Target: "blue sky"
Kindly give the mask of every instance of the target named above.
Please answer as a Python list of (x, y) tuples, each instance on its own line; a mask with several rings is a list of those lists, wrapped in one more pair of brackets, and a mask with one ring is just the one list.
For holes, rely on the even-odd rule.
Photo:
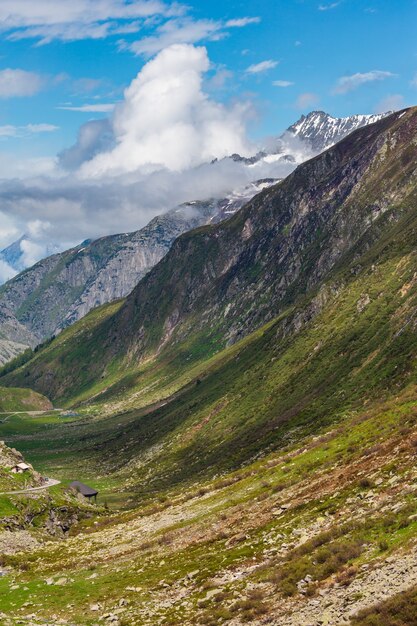
[[(22, 156), (50, 156), (74, 142), (79, 126), (88, 120), (103, 117), (103, 113), (71, 111), (59, 107), (113, 104), (122, 98), (123, 91), (152, 54), (152, 46), (164, 45), (163, 30), (169, 24), (171, 37), (183, 30), (183, 41), (206, 46), (212, 66), (206, 77), (206, 90), (218, 101), (250, 100), (256, 109), (248, 131), (252, 137), (276, 133), (290, 124), (302, 113), (318, 107), (338, 116), (378, 111), (388, 106), (397, 107), (414, 104), (417, 100), (417, 3), (413, 0), (268, 0), (191, 1), (187, 7), (167, 4), (153, 12), (150, 4), (144, 12), (149, 15), (119, 19), (122, 0), (109, 0), (107, 13), (99, 14), (99, 1), (77, 0), (73, 2), (38, 0), (4, 0), (0, 12), (3, 34), (0, 46), (0, 72), (9, 69), (34, 73), (40, 80), (31, 94), (7, 96), (7, 87), (0, 101), (2, 136), (0, 150)], [(80, 13), (66, 15), (62, 6), (79, 4)], [(246, 26), (227, 26), (227, 22), (249, 18)], [(336, 87), (341, 77), (355, 77), (343, 87)], [(50, 24), (41, 23), (45, 12), (49, 15)]]

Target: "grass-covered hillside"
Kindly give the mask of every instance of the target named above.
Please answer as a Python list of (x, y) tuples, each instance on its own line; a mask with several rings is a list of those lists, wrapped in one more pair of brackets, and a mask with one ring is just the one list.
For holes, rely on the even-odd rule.
[(16, 388), (0, 387), (0, 413), (14, 412), (41, 411), (52, 409), (52, 404), (46, 397), (27, 388)]

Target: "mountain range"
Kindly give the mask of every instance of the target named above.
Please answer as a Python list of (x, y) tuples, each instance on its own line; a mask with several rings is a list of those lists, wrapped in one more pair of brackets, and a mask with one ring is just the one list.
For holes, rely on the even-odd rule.
[[(147, 226), (136, 232), (105, 237), (95, 241), (87, 241), (72, 249), (50, 256), (19, 274), (0, 289), (0, 363), (5, 363), (28, 347), (34, 347), (85, 315), (94, 307), (127, 295), (147, 272), (166, 254), (173, 242), (180, 234), (201, 225), (218, 222), (231, 216), (261, 190), (277, 182), (274, 178), (256, 180), (242, 189), (233, 191), (225, 198), (190, 202), (153, 219)], [(254, 177), (261, 165), (267, 163), (272, 167), (284, 161), (295, 167), (308, 156), (324, 150), (354, 130), (382, 118), (384, 115), (370, 116), (360, 115), (338, 119), (321, 112), (314, 112), (304, 116), (281, 136), (270, 141), (269, 153), (262, 151), (252, 158), (244, 160)], [(25, 235), (0, 254), (9, 265), (17, 269), (22, 264), (22, 242), (29, 239)], [(297, 146), (290, 144), (295, 137)], [(232, 159), (242, 160), (237, 154)]]

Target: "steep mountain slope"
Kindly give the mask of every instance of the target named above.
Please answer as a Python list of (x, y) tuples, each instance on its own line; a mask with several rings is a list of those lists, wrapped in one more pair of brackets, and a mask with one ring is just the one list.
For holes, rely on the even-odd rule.
[[(232, 215), (263, 188), (273, 185), (274, 179), (266, 178), (255, 182), (223, 199), (189, 203), (154, 220), (145, 228), (134, 233), (103, 238), (97, 242), (86, 242), (79, 247), (51, 257), (42, 261), (10, 282), (0, 292), (0, 315), (7, 318), (7, 323), (0, 324), (0, 363), (4, 363), (27, 347), (33, 347), (64, 327), (82, 317), (92, 308), (128, 294), (142, 277), (164, 256), (178, 235), (199, 225), (218, 222)], [(357, 128), (373, 123), (385, 115), (360, 115), (337, 119), (322, 112), (315, 112), (303, 117), (281, 136), (271, 142), (269, 148), (250, 159), (244, 159), (246, 166), (253, 169), (254, 178), (263, 171), (265, 165), (272, 172), (285, 162), (290, 171), (307, 157), (322, 151)], [(3, 252), (4, 260), (16, 268), (21, 261), (21, 243), (24, 237)], [(287, 141), (295, 137), (299, 143), (295, 146)], [(237, 155), (233, 155), (233, 160), (243, 160)]]
[(125, 367), (127, 363), (136, 363), (161, 350), (185, 340), (190, 351), (213, 351), (246, 335), (316, 288), (329, 272), (348, 255), (363, 253), (381, 234), (386, 226), (400, 220), (414, 208), (416, 190), (414, 184), (417, 111), (412, 109), (407, 112), (397, 113), (373, 125), (357, 131), (322, 155), (301, 166), (283, 182), (259, 195), (232, 218), (218, 225), (200, 228), (177, 239), (169, 253), (139, 284), (116, 314), (104, 321), (101, 327), (84, 339), (82, 353), (77, 356), (79, 367), (75, 368), (71, 354), (72, 347), (68, 346), (68, 357), (61, 353), (59, 372), (55, 375), (47, 362), (38, 362), (27, 380), (35, 388), (58, 396), (64, 392), (63, 381), (67, 390), (81, 381), (86, 384), (106, 375), (109, 365)]

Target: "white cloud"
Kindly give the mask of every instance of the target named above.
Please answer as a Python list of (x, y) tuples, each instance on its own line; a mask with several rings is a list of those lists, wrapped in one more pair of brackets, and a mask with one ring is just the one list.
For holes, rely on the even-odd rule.
[(0, 71), (0, 98), (4, 99), (18, 97), (25, 97), (34, 95), (39, 92), (43, 84), (43, 80), (41, 76), (35, 73), (26, 71), (19, 69), (14, 69), (8, 68)]
[(0, 126), (0, 137), (13, 137), (17, 135), (18, 130), (16, 126), (10, 125), (2, 125), (4, 126)]
[(202, 40), (223, 38), (227, 34), (222, 31), (223, 26), (221, 22), (207, 19), (195, 20), (187, 18), (169, 20), (158, 27), (155, 35), (146, 37), (139, 40), (128, 45), (128, 48), (137, 55), (151, 56), (172, 45), (178, 43), (188, 43), (192, 44), (201, 42)]
[(278, 65), (279, 61), (270, 60), (266, 60), (259, 63), (251, 65), (246, 69), (246, 72), (250, 74), (256, 74), (264, 72), (274, 68)]
[(272, 82), (273, 85), (282, 88), (286, 88), (294, 85), (294, 82), (283, 80), (277, 80)]
[(317, 94), (309, 92), (307, 92), (299, 95), (297, 99), (295, 104), (296, 108), (301, 110), (309, 108), (318, 104), (319, 98)]
[(259, 17), (245, 17), (243, 18), (231, 19), (226, 22), (225, 26), (230, 28), (233, 27), (244, 27), (251, 24), (256, 24), (261, 22), (261, 18)]
[(98, 39), (117, 33), (134, 31), (140, 28), (139, 22), (128, 23), (132, 20), (137, 20), (149, 18), (155, 16), (170, 17), (183, 14), (187, 10), (185, 6), (178, 3), (168, 3), (157, 0), (62, 0), (55, 2), (48, 0), (2, 0), (0, 4), (0, 30), (9, 34), (9, 39), (37, 38), (42, 43), (48, 43), (57, 38), (65, 41), (89, 38)]
[(225, 22), (211, 19), (204, 19), (196, 20), (190, 17), (181, 17), (168, 20), (157, 27), (153, 35), (144, 37), (132, 43), (127, 43), (124, 41), (119, 42), (120, 49), (129, 49), (137, 55), (141, 55), (149, 57), (174, 44), (181, 43), (196, 44), (206, 40), (213, 41), (217, 41), (223, 39), (228, 36), (227, 29), (234, 28), (240, 28), (260, 22), (260, 17), (248, 17), (232, 19)]
[(107, 104), (101, 103), (103, 104), (97, 103), (99, 104), (87, 104), (79, 106), (62, 106), (56, 107), (61, 110), (65, 110), (77, 112), (98, 113), (108, 113), (113, 111), (115, 107), (115, 104)]
[(62, 151), (58, 156), (59, 164), (66, 170), (77, 170), (82, 163), (90, 160), (99, 153), (107, 151), (114, 147), (114, 136), (111, 121), (107, 118), (89, 121), (80, 127), (76, 143), (72, 146)]
[(318, 10), (321, 11), (325, 11), (332, 10), (338, 7), (341, 3), (341, 1), (337, 1), (339, 2), (327, 3), (329, 4), (323, 4), (319, 5)]
[(397, 111), (405, 107), (404, 101), (404, 97), (400, 94), (394, 94), (386, 97), (381, 100), (375, 108), (375, 113), (383, 113), (391, 111)]
[(24, 267), (29, 267), (33, 265), (45, 256), (45, 249), (46, 247), (44, 242), (39, 242), (28, 239), (23, 239), (20, 244), (20, 248), (22, 252), (21, 265)]
[(36, 133), (53, 132), (59, 129), (59, 127), (54, 125), (45, 123), (40, 123), (42, 124), (29, 124), (23, 128), (27, 129), (28, 132), (32, 133)]
[(43, 176), (54, 176), (56, 172), (56, 157), (24, 157), (14, 154), (6, 152), (0, 152), (0, 182), (9, 179), (26, 179), (30, 177)]
[(224, 67), (220, 67), (211, 78), (207, 81), (206, 86), (210, 89), (216, 90), (221, 89), (226, 86), (226, 85), (234, 76), (233, 72)]
[(24, 137), (30, 134), (46, 133), (53, 132), (60, 128), (51, 124), (42, 123), (40, 124), (30, 124), (23, 126), (6, 125), (0, 126), (0, 137)]
[(10, 266), (7, 262), (1, 259), (0, 260), (0, 284), (2, 284), (7, 281), (14, 277), (17, 273), (17, 271)]
[(342, 77), (338, 80), (336, 85), (333, 90), (333, 94), (339, 95), (347, 93), (356, 89), (362, 85), (370, 82), (381, 81), (396, 76), (392, 73), (387, 71), (374, 70), (366, 73), (356, 73), (352, 75)]
[(417, 73), (416, 73), (410, 83), (412, 87), (417, 87)]
[(162, 51), (152, 60), (147, 63), (125, 91), (123, 104), (117, 105), (112, 124), (116, 146), (112, 150), (97, 155), (82, 167), (83, 176), (100, 176), (107, 173), (115, 175), (125, 172), (132, 172), (140, 168), (156, 168), (163, 167), (173, 170), (182, 170), (216, 158), (221, 158), (236, 152), (248, 154), (249, 148), (246, 138), (246, 120), (249, 107), (243, 103), (228, 107), (210, 99), (202, 90), (203, 75), (210, 67), (206, 49), (178, 43)]

